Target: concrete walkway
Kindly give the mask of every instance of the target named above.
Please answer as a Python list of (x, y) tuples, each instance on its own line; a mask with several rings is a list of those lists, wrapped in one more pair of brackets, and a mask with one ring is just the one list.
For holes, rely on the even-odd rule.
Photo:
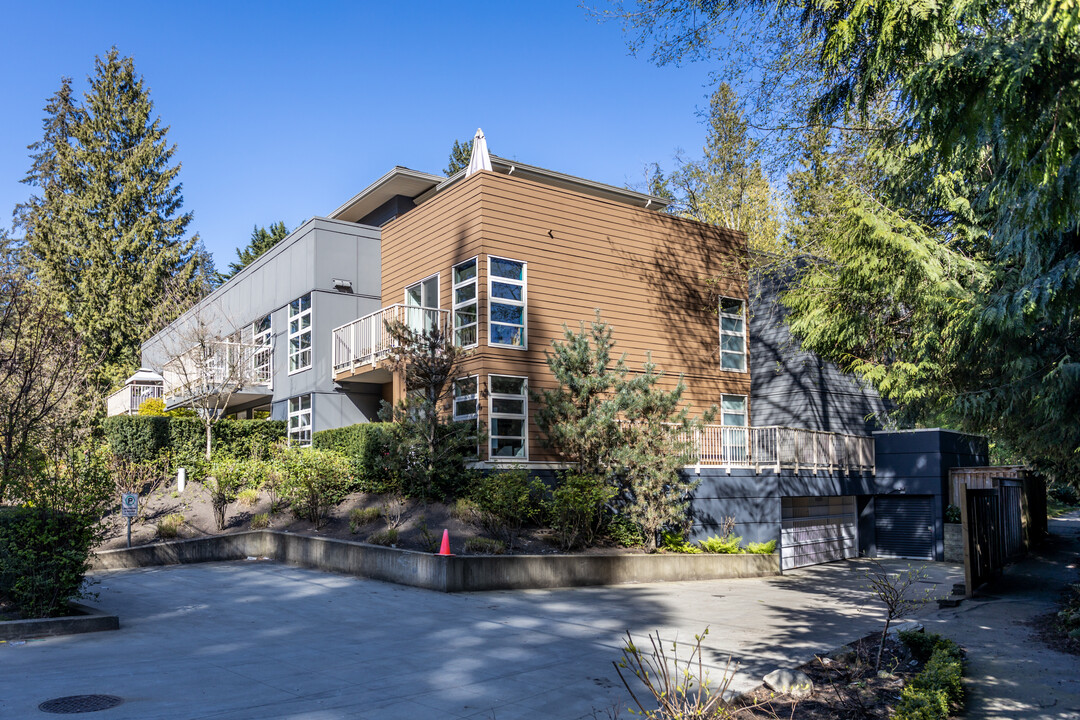
[(927, 629), (950, 637), (968, 649), (966, 683), (968, 698), (965, 717), (972, 720), (1080, 720), (1080, 657), (1053, 651), (1034, 637), (1030, 623), (1034, 618), (1057, 610), (1063, 584), (1080, 582), (1080, 513), (1049, 520), (1051, 538), (1047, 545), (1022, 562), (1006, 568), (1002, 576), (978, 598), (964, 601), (958, 608), (939, 611), (924, 619)]
[[(0, 645), (0, 718), (48, 717), (36, 709), (39, 703), (59, 696), (100, 693), (122, 696), (126, 703), (93, 718), (303, 718), (307, 720), (423, 718), (547, 719), (602, 718), (629, 699), (613, 668), (627, 628), (642, 642), (648, 632), (658, 629), (665, 640), (690, 640), (709, 625), (707, 648), (714, 682), (730, 653), (743, 665), (734, 687), (748, 689), (776, 666), (791, 667), (880, 627), (880, 611), (867, 602), (862, 560), (815, 567), (772, 578), (562, 590), (445, 594), (257, 561), (115, 571), (99, 575), (99, 606), (120, 615), (121, 631)], [(947, 591), (959, 577), (959, 566), (935, 563), (928, 568)]]

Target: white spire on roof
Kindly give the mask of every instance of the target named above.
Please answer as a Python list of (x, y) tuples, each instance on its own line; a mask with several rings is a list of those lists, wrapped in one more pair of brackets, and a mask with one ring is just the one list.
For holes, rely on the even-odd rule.
[(492, 171), (492, 166), (485, 137), (482, 129), (478, 128), (473, 140), (470, 161), (465, 173), (466, 178), (475, 172), (483, 170)]

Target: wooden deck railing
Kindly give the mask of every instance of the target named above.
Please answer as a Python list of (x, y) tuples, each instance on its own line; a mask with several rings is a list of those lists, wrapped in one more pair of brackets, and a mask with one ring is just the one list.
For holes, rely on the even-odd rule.
[(398, 304), (386, 307), (333, 330), (333, 370), (335, 375), (344, 372), (354, 371), (365, 366), (373, 367), (388, 355), (395, 343), (386, 327), (386, 323), (401, 322), (418, 331), (426, 331), (436, 328), (449, 333), (450, 311), (431, 308), (422, 308)]
[(692, 430), (689, 437), (682, 436), (691, 442), (694, 449), (690, 466), (701, 467), (753, 468), (758, 471), (787, 469), (816, 471), (825, 470), (875, 471), (874, 442), (872, 437), (851, 435), (784, 427), (751, 427), (707, 425), (698, 430)]

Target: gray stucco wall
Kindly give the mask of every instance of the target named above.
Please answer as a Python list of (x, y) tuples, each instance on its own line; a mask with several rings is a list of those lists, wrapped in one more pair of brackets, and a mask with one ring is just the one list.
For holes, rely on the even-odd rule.
[[(359, 392), (339, 388), (332, 378), (332, 329), (379, 309), (381, 305), (381, 282), (380, 233), (377, 228), (322, 218), (312, 218), (200, 303), (202, 317), (216, 317), (226, 328), (240, 328), (270, 314), (274, 344), (272, 418), (286, 419), (288, 398), (312, 393), (313, 427), (316, 431), (375, 419), (379, 402), (378, 389), (360, 385)], [(312, 297), (312, 364), (310, 368), (290, 374), (288, 355), (288, 304), (309, 292)], [(180, 351), (175, 340), (177, 333), (163, 332), (143, 344), (143, 365), (160, 370), (168, 359)], [(335, 279), (352, 283), (352, 294), (335, 290)], [(194, 320), (194, 313), (187, 313), (173, 325), (179, 327)]]
[(887, 405), (871, 387), (864, 387), (852, 376), (842, 373), (837, 367), (802, 349), (785, 324), (786, 310), (778, 298), (784, 283), (783, 277), (755, 276), (751, 279), (749, 331), (751, 382), (751, 419), (754, 426), (782, 426), (865, 435), (880, 427), (875, 420), (866, 418), (887, 410)]

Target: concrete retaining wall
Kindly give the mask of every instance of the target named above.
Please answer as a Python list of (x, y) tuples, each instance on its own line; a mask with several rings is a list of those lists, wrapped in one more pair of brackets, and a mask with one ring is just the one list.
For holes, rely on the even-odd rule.
[(78, 603), (70, 602), (69, 606), (76, 614), (66, 617), (19, 620), (0, 622), (0, 640), (11, 641), (26, 639), (115, 630), (119, 629), (118, 617)]
[(220, 536), (162, 543), (135, 548), (98, 552), (92, 566), (100, 570), (199, 562), (236, 560), (251, 557), (265, 557), (288, 564), (353, 575), (444, 592), (544, 588), (755, 577), (781, 574), (779, 555), (646, 555), (642, 554), (518, 556), (442, 556), (353, 542), (263, 530)]

